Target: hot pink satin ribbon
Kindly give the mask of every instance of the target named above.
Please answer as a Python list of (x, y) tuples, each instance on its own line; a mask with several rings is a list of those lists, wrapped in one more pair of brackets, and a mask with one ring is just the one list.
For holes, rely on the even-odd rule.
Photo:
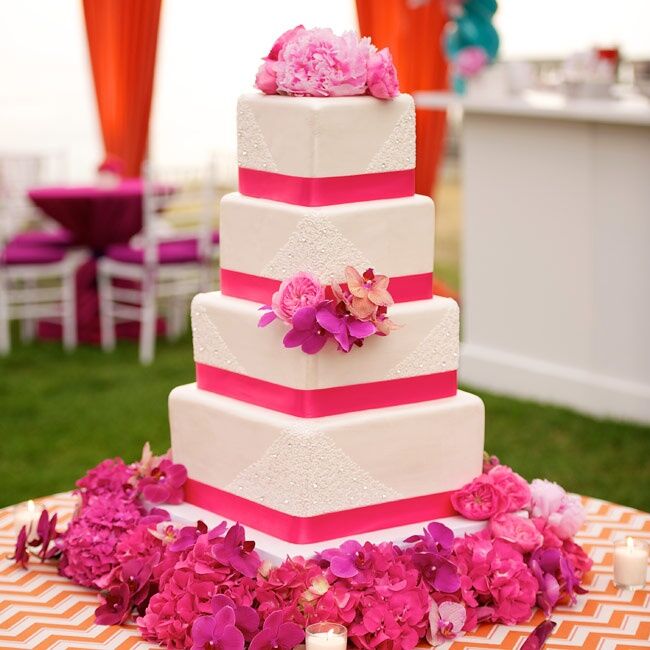
[(185, 485), (185, 501), (189, 503), (286, 541), (301, 544), (312, 543), (410, 524), (437, 519), (455, 515), (450, 499), (452, 491), (404, 499), (309, 517), (300, 517), (287, 514), (189, 478)]
[(415, 191), (415, 169), (332, 177), (307, 177), (293, 176), (243, 167), (239, 167), (239, 190), (241, 194), (252, 197), (269, 199), (302, 206), (319, 206), (412, 196)]
[[(220, 287), (223, 295), (244, 299), (264, 304), (270, 304), (272, 295), (280, 287), (280, 280), (263, 277), (222, 268), (220, 272)], [(433, 295), (433, 273), (424, 273), (405, 276), (397, 276), (390, 279), (389, 290), (396, 303), (430, 299)]]
[(280, 385), (201, 363), (196, 363), (196, 378), (198, 388), (276, 411), (303, 418), (313, 418), (358, 411), (422, 402), (454, 396), (457, 391), (457, 371), (453, 370), (432, 374), (329, 388), (302, 390)]

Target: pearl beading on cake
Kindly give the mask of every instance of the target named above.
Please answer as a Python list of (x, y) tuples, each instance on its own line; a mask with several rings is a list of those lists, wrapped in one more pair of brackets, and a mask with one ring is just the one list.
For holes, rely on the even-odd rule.
[(244, 167), (272, 172), (278, 171), (277, 165), (272, 156), (260, 127), (251, 108), (240, 101), (237, 112), (237, 129), (238, 161), (240, 166)]
[(384, 379), (389, 380), (419, 375), (430, 374), (458, 369), (459, 325), (459, 315), (458, 304), (452, 302), (441, 319), (425, 338), (418, 345), (411, 353), (398, 363), (385, 375)]
[(372, 262), (323, 214), (310, 213), (298, 222), (296, 228), (287, 241), (261, 271), (261, 276), (282, 279), (302, 271), (308, 271), (316, 275), (322, 283), (345, 282), (344, 270), (349, 264), (362, 271), (373, 266)]
[(392, 132), (372, 159), (366, 169), (366, 173), (371, 173), (410, 169), (415, 168), (415, 117), (414, 110), (411, 105), (402, 115), (394, 127)]
[(210, 318), (204, 306), (192, 308), (192, 327), (194, 358), (196, 362), (219, 367), (242, 374), (247, 372), (227, 345), (216, 326)]
[(314, 426), (305, 423), (296, 425), (282, 431), (278, 438), (270, 445), (259, 459), (240, 472), (238, 476), (225, 487), (227, 491), (289, 514), (304, 517), (403, 498), (399, 492), (377, 480), (338, 447), (331, 437), (317, 430)]

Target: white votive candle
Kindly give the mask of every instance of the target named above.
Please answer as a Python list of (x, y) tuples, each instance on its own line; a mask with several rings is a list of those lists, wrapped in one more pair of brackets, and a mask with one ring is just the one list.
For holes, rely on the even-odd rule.
[(310, 624), (306, 629), (306, 650), (345, 650), (347, 646), (347, 629), (342, 625), (334, 623), (325, 622)]
[(43, 507), (30, 499), (28, 502), (14, 506), (14, 531), (17, 535), (24, 525), (27, 529), (27, 537), (29, 542), (37, 537), (37, 526)]
[(634, 589), (643, 588), (646, 583), (646, 578), (649, 554), (648, 549), (648, 544), (644, 541), (628, 537), (624, 540), (618, 541), (615, 546), (614, 557), (614, 582), (618, 588)]

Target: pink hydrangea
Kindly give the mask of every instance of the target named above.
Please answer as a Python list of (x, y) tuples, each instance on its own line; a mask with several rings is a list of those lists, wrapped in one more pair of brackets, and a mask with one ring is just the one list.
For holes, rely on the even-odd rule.
[(531, 482), (531, 515), (545, 520), (549, 529), (562, 540), (571, 538), (578, 532), (585, 520), (585, 513), (578, 496), (567, 494), (563, 488), (557, 484), (547, 480), (536, 479)]
[(454, 546), (454, 557), (460, 576), (462, 598), (468, 608), (465, 630), (473, 629), (478, 622), (486, 621), (497, 622), (512, 625), (528, 619), (535, 603), (537, 591), (537, 581), (524, 561), (523, 555), (512, 544), (499, 540), (491, 540), (489, 531), (485, 530), (480, 533), (456, 539)]
[(528, 506), (530, 502), (531, 494), (529, 485), (525, 479), (513, 471), (510, 467), (503, 465), (498, 465), (489, 470), (487, 475), (492, 482), (501, 492), (505, 497), (507, 501), (506, 508), (508, 512), (514, 512)]
[(105, 459), (95, 467), (87, 472), (85, 476), (76, 482), (77, 491), (81, 495), (82, 507), (86, 505), (91, 497), (96, 496), (107, 495), (113, 498), (120, 497), (128, 500), (133, 497), (129, 488), (129, 483), (135, 473), (134, 468), (127, 466), (121, 458)]
[(64, 551), (59, 566), (60, 573), (81, 585), (89, 587), (96, 587), (99, 580), (111, 572), (119, 563), (116, 554), (117, 545), (122, 537), (137, 526), (142, 516), (141, 512), (135, 504), (109, 494), (91, 497), (88, 503), (72, 521), (64, 534), (57, 542)]
[(299, 272), (282, 282), (278, 290), (273, 294), (271, 306), (276, 317), (290, 324), (297, 310), (304, 307), (317, 307), (325, 298), (325, 290), (321, 283), (313, 274), (306, 272)]
[(525, 517), (514, 514), (506, 513), (500, 513), (491, 518), (489, 525), (489, 529), (494, 537), (514, 544), (521, 552), (526, 553), (531, 552), (542, 545), (544, 539), (542, 535), (538, 530), (533, 521)]
[(475, 520), (486, 520), (498, 513), (506, 510), (508, 504), (506, 496), (502, 492), (494, 483), (488, 474), (482, 474), (464, 487), (453, 493), (451, 499), (454, 509), (460, 514), (468, 519)]
[(392, 57), (387, 47), (379, 51), (371, 52), (368, 58), (367, 69), (367, 83), (370, 94), (381, 99), (387, 99), (395, 97), (399, 94), (399, 84), (395, 67), (393, 63)]

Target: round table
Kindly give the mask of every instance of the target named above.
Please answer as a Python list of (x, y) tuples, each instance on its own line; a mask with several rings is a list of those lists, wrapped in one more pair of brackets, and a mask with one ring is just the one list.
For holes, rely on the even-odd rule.
[[(12, 553), (15, 540), (12, 509), (6, 508), (0, 512), (0, 648), (56, 649), (107, 648), (114, 650), (139, 649), (155, 647), (141, 640), (134, 625), (111, 627), (94, 625), (94, 611), (97, 606), (96, 592), (78, 586), (58, 575), (55, 566), (32, 562), (25, 571), (4, 557)], [(650, 590), (624, 591), (617, 589), (612, 582), (612, 541), (628, 534), (650, 541), (650, 514), (591, 498), (585, 498), (584, 502), (588, 515), (586, 523), (577, 539), (593, 559), (594, 565), (586, 583), (589, 593), (579, 597), (575, 607), (557, 607), (552, 618), (558, 625), (544, 647), (550, 650), (576, 648), (606, 650), (627, 650), (650, 647)], [(529, 623), (517, 626), (483, 625), (473, 634), (464, 636), (450, 646), (451, 650), (474, 648), (516, 648), (544, 616), (537, 611)], [(50, 511), (59, 513), (60, 521), (66, 523), (71, 516), (75, 499), (68, 493), (40, 500)]]
[[(61, 186), (32, 188), (28, 192), (29, 199), (47, 215), (72, 233), (76, 244), (88, 247), (99, 257), (109, 245), (127, 242), (143, 228), (143, 183), (141, 179), (129, 179), (113, 187), (85, 186)], [(96, 259), (91, 259), (79, 268), (77, 275), (77, 320), (79, 341), (87, 343), (100, 343), (99, 308), (96, 277)], [(59, 325), (41, 322), (38, 334), (44, 338), (61, 338), (61, 329)], [(119, 323), (117, 329), (118, 337), (137, 338), (138, 327), (132, 323)], [(157, 194), (168, 195), (173, 193), (173, 187), (157, 184), (154, 189)]]

